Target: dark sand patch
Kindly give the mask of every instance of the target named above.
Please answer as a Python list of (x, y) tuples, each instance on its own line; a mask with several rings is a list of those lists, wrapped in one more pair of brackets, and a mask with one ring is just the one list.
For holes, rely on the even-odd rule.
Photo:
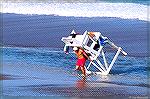
[(19, 76), (9, 75), (4, 74), (0, 74), (0, 80), (12, 80), (19, 79), (23, 79), (23, 78)]

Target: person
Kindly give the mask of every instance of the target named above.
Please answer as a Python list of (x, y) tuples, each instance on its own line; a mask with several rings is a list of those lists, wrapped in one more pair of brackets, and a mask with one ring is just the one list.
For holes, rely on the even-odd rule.
[(76, 68), (76, 70), (81, 70), (83, 77), (87, 77), (86, 76), (85, 63), (88, 58), (89, 60), (89, 58), (85, 51), (81, 48), (77, 47), (73, 47), (73, 51), (74, 51), (77, 57)]

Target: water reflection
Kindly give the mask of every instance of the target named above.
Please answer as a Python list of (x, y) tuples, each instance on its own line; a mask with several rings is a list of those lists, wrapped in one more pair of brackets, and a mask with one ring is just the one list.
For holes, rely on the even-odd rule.
[(87, 81), (85, 77), (80, 78), (82, 79), (76, 81), (76, 88), (81, 89), (83, 89), (87, 87), (86, 83), (87, 85)]

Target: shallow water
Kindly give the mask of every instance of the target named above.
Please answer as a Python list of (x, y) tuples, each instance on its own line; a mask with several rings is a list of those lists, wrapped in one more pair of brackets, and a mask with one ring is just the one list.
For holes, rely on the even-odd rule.
[[(54, 48), (29, 48), (9, 47), (0, 48), (3, 50), (3, 69), (2, 73), (7, 75), (11, 75), (9, 76), (15, 80), (3, 80), (3, 94), (6, 95), (18, 96), (19, 95), (24, 96), (28, 95), (33, 96), (45, 96), (49, 95), (51, 96), (64, 95), (68, 96), (72, 95), (66, 92), (63, 93), (62, 89), (66, 90), (70, 90), (72, 93), (77, 92), (79, 94), (74, 87), (77, 88), (83, 87), (87, 86), (89, 88), (85, 90), (100, 90), (96, 88), (102, 88), (101, 90), (107, 90), (108, 87), (116, 87), (120, 88), (124, 90), (128, 90), (130, 92), (123, 94), (125, 93), (119, 93), (124, 95), (126, 94), (130, 95), (134, 94), (147, 95), (147, 93), (150, 87), (150, 85), (148, 82), (148, 73), (150, 69), (149, 68), (147, 63), (148, 59), (147, 57), (130, 57), (128, 56), (124, 57), (120, 55), (114, 65), (109, 75), (108, 76), (92, 75), (86, 78), (86, 86), (85, 84), (82, 80), (82, 79), (77, 77), (76, 74), (78, 74), (74, 71), (76, 59), (75, 54), (71, 53), (67, 55), (63, 53), (62, 49)], [(113, 53), (110, 53), (106, 55), (108, 58), (109, 62), (112, 58)], [(53, 87), (54, 88), (58, 90), (63, 94), (56, 94), (60, 92), (54, 91), (52, 91)], [(105, 93), (109, 95), (114, 94), (112, 90), (111, 93)], [(71, 89), (66, 89), (66, 87), (68, 88), (69, 87)], [(116, 91), (118, 93), (120, 89)], [(95, 88), (97, 89), (92, 89)], [(46, 91), (41, 91), (44, 90)]]

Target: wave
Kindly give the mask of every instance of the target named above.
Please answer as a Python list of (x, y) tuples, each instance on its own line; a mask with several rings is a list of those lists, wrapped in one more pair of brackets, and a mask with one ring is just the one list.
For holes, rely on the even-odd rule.
[(126, 19), (135, 19), (147, 21), (150, 21), (150, 19), (148, 19), (148, 15), (146, 14), (150, 13), (148, 9), (150, 9), (150, 7), (149, 5), (145, 5), (134, 3), (11, 3), (7, 2), (9, 3), (2, 3), (2, 10), (0, 10), (1, 13), (11, 13), (22, 14), (35, 15), (33, 14), (42, 15), (49, 15), (66, 16), (83, 17), (114, 17)]

